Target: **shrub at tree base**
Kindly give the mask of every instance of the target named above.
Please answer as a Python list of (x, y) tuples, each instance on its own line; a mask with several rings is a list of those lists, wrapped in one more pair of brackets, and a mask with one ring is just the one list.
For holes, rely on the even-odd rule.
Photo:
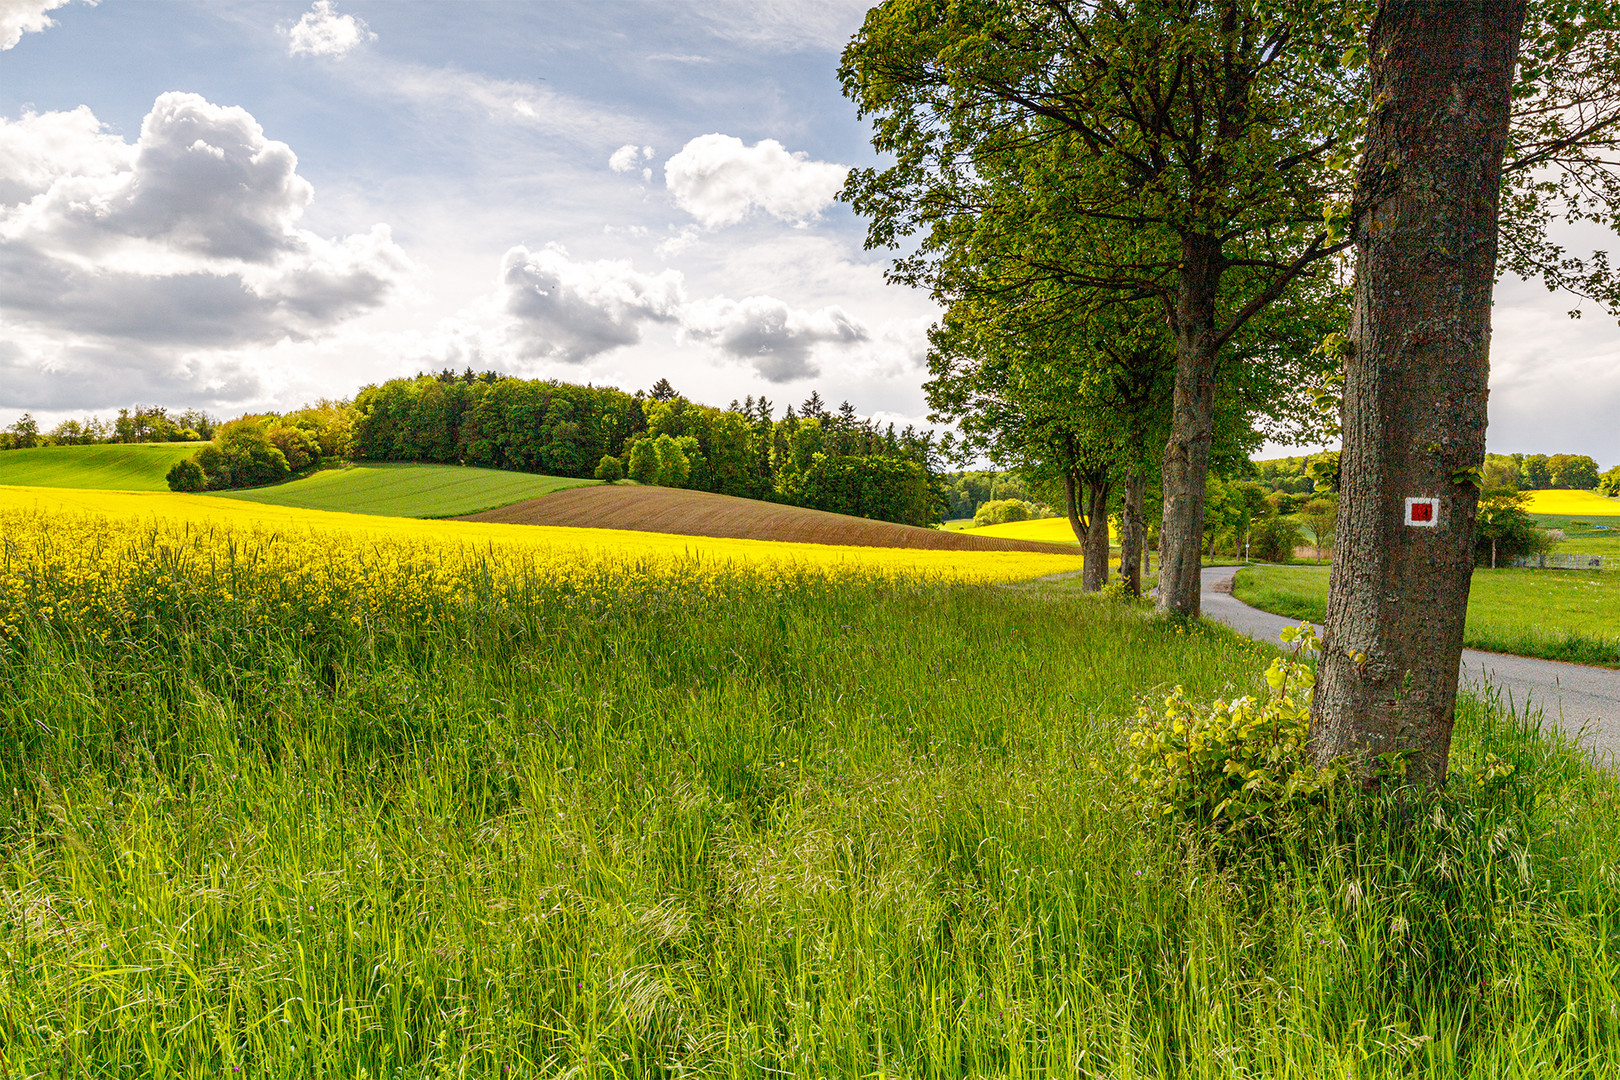
[(608, 484), (612, 484), (624, 478), (624, 468), (618, 457), (611, 455), (604, 455), (600, 460), (594, 472), (594, 477)]

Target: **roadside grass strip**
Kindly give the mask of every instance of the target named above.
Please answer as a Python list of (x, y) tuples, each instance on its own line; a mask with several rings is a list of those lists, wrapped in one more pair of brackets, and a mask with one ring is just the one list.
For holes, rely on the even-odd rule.
[[(1620, 668), (1620, 573), (1570, 570), (1480, 569), (1474, 572), (1464, 633), (1464, 645), (1474, 649)], [(1238, 572), (1233, 592), (1239, 600), (1265, 611), (1320, 623), (1325, 617), (1329, 567), (1249, 566)]]

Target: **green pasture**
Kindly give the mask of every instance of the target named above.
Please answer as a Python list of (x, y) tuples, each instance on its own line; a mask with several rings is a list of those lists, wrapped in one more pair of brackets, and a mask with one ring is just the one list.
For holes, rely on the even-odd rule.
[(1594, 1077), (1620, 1073), (1616, 782), (1564, 742), (1472, 698), (1460, 709), (1453, 766), (1474, 769), (1489, 751), (1513, 766), (1505, 782), (1345, 804), (1325, 834), (1280, 833), (1269, 846), (1217, 858), (1199, 837), (1146, 821), (1121, 768), (1127, 718), (1178, 684), (1199, 701), (1257, 690), (1268, 649), (1209, 625), (1169, 623), (1062, 586), (1008, 588), (726, 577), (690, 588), (494, 579), (434, 610), (418, 595), (360, 621), (338, 580), (292, 610), (232, 598), (252, 566), (191, 566), (157, 551), (124, 586), (141, 617), (108, 625), (63, 621), (73, 597), (51, 576), (20, 583), (41, 607), (0, 650), (0, 1075), (24, 1077), (1267, 1077)]
[(267, 487), (212, 493), (223, 497), (298, 508), (417, 518), (445, 518), (492, 509), (567, 488), (597, 483), (593, 481), (451, 465), (369, 463), (319, 471), (302, 478)]
[[(1620, 572), (1599, 572), (1522, 569), (1480, 569), (1473, 574), (1464, 644), (1479, 649), (1620, 668)], [(1250, 605), (1287, 616), (1320, 622), (1325, 615), (1329, 567), (1250, 566), (1238, 573), (1233, 594)]]
[(156, 443), (45, 447), (0, 451), (0, 485), (139, 491), (167, 491), (166, 474), (175, 462), (191, 456), (199, 448), (199, 443)]

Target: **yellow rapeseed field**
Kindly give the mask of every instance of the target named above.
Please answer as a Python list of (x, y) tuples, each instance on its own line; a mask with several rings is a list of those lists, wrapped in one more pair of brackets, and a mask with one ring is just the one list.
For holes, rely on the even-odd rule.
[(1539, 490), (1526, 493), (1530, 496), (1528, 511), (1535, 514), (1581, 517), (1611, 517), (1620, 516), (1620, 500), (1608, 498), (1591, 491), (1563, 490)]
[(373, 615), (416, 612), (426, 621), (456, 621), (494, 596), (509, 596), (534, 586), (583, 593), (601, 589), (699, 587), (741, 574), (755, 580), (860, 577), (913, 577), (984, 583), (1023, 580), (1075, 569), (1075, 560), (1061, 555), (1019, 552), (964, 552), (834, 546), (693, 537), (627, 531), (429, 521), (312, 511), (191, 495), (0, 487), (0, 637), (17, 632), (28, 615), (106, 628), (147, 614), (168, 616), (198, 601), (248, 604), (256, 620), (298, 629), (309, 621), (337, 617), (358, 625)]
[(1078, 543), (1075, 535), (1066, 517), (1047, 518), (1006, 523), (962, 530), (970, 535), (1052, 543)]

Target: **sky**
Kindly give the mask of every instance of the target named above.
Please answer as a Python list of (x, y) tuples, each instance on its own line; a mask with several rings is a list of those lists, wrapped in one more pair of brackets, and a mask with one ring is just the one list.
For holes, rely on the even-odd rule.
[[(45, 423), (141, 403), (230, 415), (352, 395), (361, 385), (448, 366), (643, 390), (664, 377), (690, 398), (717, 405), (764, 394), (780, 409), (814, 391), (884, 421), (925, 423), (925, 331), (938, 312), (926, 295), (883, 281), (887, 253), (863, 250), (864, 224), (834, 197), (848, 169), (876, 163), (867, 128), (837, 87), (837, 59), (867, 7), (858, 0), (454, 1), (0, 0), (0, 427), (28, 410)], [(1620, 462), (1620, 327), (1597, 311), (1571, 321), (1572, 299), (1511, 279), (1497, 288), (1489, 445), (1494, 452), (1587, 453), (1605, 467)]]

